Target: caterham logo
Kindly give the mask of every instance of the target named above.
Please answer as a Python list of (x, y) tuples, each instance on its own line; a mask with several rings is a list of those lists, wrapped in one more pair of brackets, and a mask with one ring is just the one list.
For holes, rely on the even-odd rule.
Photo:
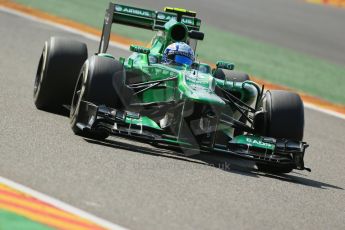
[(182, 21), (184, 24), (188, 24), (193, 25), (194, 24), (194, 20), (186, 18), (183, 18)]
[(246, 138), (246, 140), (249, 144), (250, 143), (263, 146), (267, 147), (271, 147), (272, 145), (268, 143), (262, 142), (262, 141), (249, 138)]
[(165, 20), (165, 15), (161, 13), (158, 13), (157, 18), (161, 20)]

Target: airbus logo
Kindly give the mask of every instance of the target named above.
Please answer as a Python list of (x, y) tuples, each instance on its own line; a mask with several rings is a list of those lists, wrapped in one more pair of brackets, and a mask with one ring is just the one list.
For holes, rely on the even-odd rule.
[(116, 5), (115, 8), (116, 11), (119, 12), (127, 13), (132, 14), (138, 15), (142, 16), (151, 17), (151, 13), (148, 11), (132, 8), (127, 7), (123, 7), (119, 5)]
[(115, 8), (116, 11), (122, 11), (122, 7), (118, 5), (116, 5)]

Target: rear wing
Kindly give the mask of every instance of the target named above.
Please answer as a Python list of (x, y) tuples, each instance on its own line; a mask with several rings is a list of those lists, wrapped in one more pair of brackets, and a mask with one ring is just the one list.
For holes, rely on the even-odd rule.
[[(113, 3), (109, 3), (109, 7), (106, 11), (102, 33), (101, 40), (99, 48), (99, 53), (105, 53), (108, 47), (110, 36), (112, 23), (114, 23), (131, 26), (137, 27), (150, 30), (157, 30), (163, 28), (164, 24), (168, 22), (172, 18), (177, 19), (177, 17), (182, 17), (180, 19), (182, 23), (186, 25), (187, 29), (190, 31), (192, 30), (199, 31), (201, 24), (201, 20), (195, 17), (196, 13), (191, 11), (187, 11), (182, 9), (172, 8), (166, 8), (164, 12), (159, 11), (155, 11), (134, 7), (118, 4)], [(175, 11), (180, 11), (183, 16), (181, 16)]]
[[(134, 26), (146, 29), (154, 30), (158, 26), (162, 26), (172, 18), (176, 18), (176, 13), (172, 13), (155, 11), (137, 8), (118, 4), (114, 4), (114, 13), (113, 22), (126, 25)], [(189, 30), (195, 30), (199, 31), (201, 23), (201, 20), (197, 18), (188, 16), (183, 16), (181, 22), (185, 24)], [(165, 9), (170, 9), (169, 7)]]

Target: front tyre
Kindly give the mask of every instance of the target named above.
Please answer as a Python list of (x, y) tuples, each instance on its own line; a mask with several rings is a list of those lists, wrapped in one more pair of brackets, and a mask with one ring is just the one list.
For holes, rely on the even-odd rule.
[(272, 90), (266, 92), (263, 107), (266, 112), (265, 121), (266, 119), (265, 135), (269, 137), (279, 138), (283, 138), (298, 141), (302, 141), (304, 132), (304, 107), (303, 102), (298, 94), (292, 92), (280, 90)]
[(111, 58), (97, 56), (93, 56), (87, 60), (83, 66), (76, 84), (71, 104), (70, 119), (71, 128), (75, 134), (86, 137), (101, 140), (107, 138), (109, 135), (106, 130), (102, 130), (86, 131), (82, 130), (78, 127), (78, 123), (82, 121), (82, 116), (80, 107), (82, 100), (98, 105), (105, 105), (112, 108), (119, 108), (121, 103), (112, 83), (114, 77), (118, 74), (122, 74), (124, 70), (121, 63)]
[[(264, 99), (262, 103), (263, 109), (265, 113), (263, 122), (264, 124), (260, 134), (264, 136), (282, 139), (286, 139), (298, 141), (302, 141), (303, 137), (304, 129), (304, 106), (302, 101), (299, 95), (295, 93), (281, 90), (272, 90), (266, 92)], [(257, 163), (258, 170), (265, 172), (274, 173), (288, 173), (293, 170), (292, 166), (273, 166), (260, 163)]]

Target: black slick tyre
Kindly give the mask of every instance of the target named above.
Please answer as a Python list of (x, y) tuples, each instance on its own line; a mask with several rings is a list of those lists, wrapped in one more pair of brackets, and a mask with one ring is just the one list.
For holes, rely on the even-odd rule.
[(216, 69), (213, 75), (215, 78), (228, 81), (240, 82), (244, 82), (245, 81), (250, 80), (250, 78), (248, 74), (241, 72), (232, 70), (222, 69)]
[(272, 90), (266, 92), (264, 103), (264, 111), (266, 111), (266, 115), (265, 120), (266, 120), (265, 133), (266, 136), (277, 138), (283, 138), (298, 141), (302, 141), (303, 137), (304, 129), (304, 108), (303, 103), (299, 95), (295, 93), (281, 90)]
[[(304, 108), (303, 103), (299, 95), (295, 93), (281, 90), (272, 90), (266, 92), (263, 102), (263, 108), (265, 112), (264, 121), (264, 127), (262, 135), (275, 138), (290, 139), (288, 140), (302, 141), (303, 137), (304, 129)], [(291, 172), (293, 168), (290, 166), (276, 166), (274, 167), (269, 165), (257, 163), (257, 168), (261, 171), (272, 173), (286, 173)]]
[(80, 109), (80, 105), (82, 100), (98, 105), (104, 105), (113, 108), (119, 108), (120, 104), (120, 99), (113, 86), (113, 79), (116, 74), (122, 74), (124, 70), (122, 64), (114, 59), (111, 58), (98, 56), (94, 55), (87, 60), (83, 66), (76, 84), (71, 104), (70, 119), (71, 128), (75, 134), (86, 137), (96, 139), (106, 139), (109, 135), (106, 130), (84, 131), (80, 129), (77, 125), (81, 120), (82, 115)]
[(65, 38), (53, 37), (48, 41), (46, 41), (40, 59), (35, 80), (33, 97), (35, 105), (38, 109), (49, 111), (57, 112), (61, 111), (63, 103), (69, 105), (73, 95), (74, 87), (76, 83), (80, 69), (87, 58), (87, 46), (83, 43)]

